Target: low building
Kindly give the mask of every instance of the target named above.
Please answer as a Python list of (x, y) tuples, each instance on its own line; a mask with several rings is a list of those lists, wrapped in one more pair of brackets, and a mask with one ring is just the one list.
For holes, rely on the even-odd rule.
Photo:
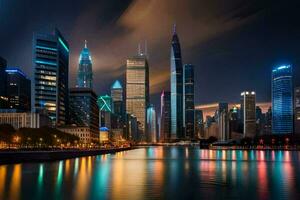
[(106, 143), (110, 142), (109, 141), (109, 129), (106, 127), (101, 127), (99, 131), (99, 140), (101, 144)]
[(98, 143), (99, 141), (99, 134), (95, 134), (95, 132), (88, 126), (62, 126), (64, 127), (60, 127), (57, 129), (63, 132), (71, 134), (79, 137), (80, 138), (80, 142), (86, 144), (94, 143)]
[(12, 125), (15, 129), (24, 128), (38, 128), (49, 125), (49, 118), (45, 115), (38, 113), (22, 113), (8, 112), (6, 113), (0, 113), (0, 124), (8, 124)]

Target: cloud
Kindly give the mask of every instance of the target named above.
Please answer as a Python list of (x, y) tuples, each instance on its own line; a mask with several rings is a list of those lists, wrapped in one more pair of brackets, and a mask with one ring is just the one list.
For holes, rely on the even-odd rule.
[[(176, 22), (182, 48), (183, 59), (184, 63), (193, 60), (190, 56), (193, 47), (201, 45), (201, 43), (207, 41), (242, 25), (253, 19), (260, 10), (259, 7), (248, 4), (241, 0), (232, 1), (229, 6), (226, 2), (222, 2), (215, 0), (208, 1), (202, 0), (192, 0), (188, 1), (176, 0), (134, 0), (120, 16), (117, 20), (113, 21), (108, 26), (101, 26), (99, 18), (101, 19), (101, 14), (96, 6), (90, 6), (80, 15), (76, 21), (72, 39), (82, 41), (87, 38), (82, 38), (84, 32), (92, 32), (93, 34), (87, 35), (90, 45), (93, 56), (94, 66), (94, 73), (101, 78), (97, 79), (95, 85), (101, 85), (109, 84), (108, 80), (120, 77), (126, 71), (124, 66), (127, 57), (134, 55), (137, 51), (137, 44), (147, 39), (149, 56), (151, 93), (157, 93), (164, 89), (168, 89), (169, 69), (170, 43), (172, 32), (172, 26)], [(72, 54), (71, 66), (73, 66), (71, 70), (73, 76), (77, 68), (78, 56), (81, 46), (75, 46), (75, 54)], [(240, 13), (249, 13), (243, 15)]]

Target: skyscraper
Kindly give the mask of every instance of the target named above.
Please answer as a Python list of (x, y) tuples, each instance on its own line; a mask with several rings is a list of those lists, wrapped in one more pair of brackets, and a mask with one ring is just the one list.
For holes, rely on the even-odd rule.
[(52, 33), (47, 34), (39, 33), (34, 34), (33, 43), (34, 86), (34, 107), (37, 112), (44, 110), (47, 111), (53, 126), (62, 125), (66, 124), (68, 115), (68, 110), (69, 106), (68, 101), (68, 95), (69, 91), (68, 86), (69, 58), (69, 48), (68, 44), (60, 32), (57, 29)]
[(112, 107), (112, 112), (115, 114), (123, 117), (124, 104), (123, 99), (123, 89), (121, 84), (117, 79), (113, 84), (111, 88)]
[(156, 114), (155, 109), (153, 105), (150, 105), (147, 109), (147, 138), (146, 136), (147, 142), (149, 142), (153, 143), (157, 142), (157, 131), (156, 126), (157, 128), (156, 119)]
[(294, 92), (294, 130), (296, 134), (300, 134), (300, 87), (295, 87)]
[(185, 114), (184, 115), (185, 135), (186, 138), (193, 139), (195, 138), (194, 129), (195, 131), (194, 108), (194, 66), (190, 64), (185, 64), (184, 67), (184, 110)]
[(254, 137), (256, 133), (256, 96), (254, 91), (250, 92), (249, 91), (245, 91), (241, 93), (241, 108), (243, 127), (243, 131), (244, 137)]
[(136, 117), (139, 124), (139, 128), (141, 132), (140, 139), (145, 139), (146, 127), (146, 111), (149, 104), (149, 70), (147, 57), (143, 54), (138, 54), (140, 55), (127, 59), (126, 70), (126, 112)]
[(293, 133), (293, 95), (292, 72), (292, 68), (290, 65), (275, 67), (272, 71), (272, 134), (284, 134)]
[(197, 110), (193, 111), (195, 112), (195, 137), (198, 138), (204, 138), (204, 127), (203, 112), (202, 110)]
[(6, 85), (6, 97), (8, 98), (9, 108), (12, 109), (16, 109), (17, 112), (30, 112), (31, 110), (31, 81), (19, 68), (13, 67), (7, 67), (5, 71), (7, 80)]
[(92, 134), (93, 134), (92, 138), (97, 138), (99, 133), (99, 109), (97, 103), (97, 95), (89, 88), (71, 88), (70, 91), (70, 120), (71, 124), (75, 124), (78, 126), (85, 126), (90, 128)]
[(161, 127), (159, 139), (162, 142), (168, 142), (171, 137), (171, 93), (168, 91), (162, 91), (161, 98), (161, 120), (160, 129)]
[(183, 139), (184, 137), (183, 124), (183, 114), (184, 116), (183, 109), (183, 72), (181, 55), (181, 51), (180, 44), (178, 36), (176, 32), (176, 25), (174, 25), (174, 29), (172, 38), (171, 49), (170, 65), (171, 73), (171, 139)]
[(77, 87), (84, 88), (93, 88), (93, 77), (92, 64), (92, 60), (89, 49), (87, 47), (87, 41), (85, 41), (85, 45), (80, 54), (79, 61), (79, 65), (77, 75)]

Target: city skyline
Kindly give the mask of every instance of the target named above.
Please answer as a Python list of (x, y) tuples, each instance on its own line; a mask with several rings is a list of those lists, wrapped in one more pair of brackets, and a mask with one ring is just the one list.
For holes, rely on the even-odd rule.
[[(270, 101), (271, 97), (269, 71), (275, 66), (283, 64), (290, 64), (297, 67), (300, 63), (297, 55), (299, 44), (295, 39), (296, 35), (300, 32), (292, 10), (296, 7), (297, 3), (291, 1), (290, 5), (284, 4), (280, 1), (272, 4), (255, 2), (248, 3), (244, 6), (239, 5), (239, 1), (230, 5), (225, 6), (223, 11), (219, 10), (220, 5), (214, 2), (210, 3), (190, 1), (163, 9), (175, 13), (154, 28), (153, 36), (146, 32), (148, 25), (133, 21), (133, 13), (142, 7), (151, 11), (151, 5), (161, 4), (166, 5), (169, 1), (161, 3), (155, 2), (146, 3), (139, 1), (124, 1), (113, 7), (111, 2), (102, 4), (113, 8), (111, 14), (94, 9), (88, 15), (85, 11), (90, 7), (84, 6), (83, 11), (79, 11), (80, 0), (74, 6), (74, 10), (68, 10), (69, 17), (65, 17), (61, 10), (57, 10), (57, 14), (42, 21), (44, 14), (40, 13), (37, 22), (30, 22), (27, 28), (17, 32), (21, 36), (14, 36), (13, 32), (20, 29), (24, 26), (15, 21), (21, 17), (32, 19), (32, 15), (24, 16), (24, 10), (14, 17), (8, 15), (9, 11), (13, 6), (17, 11), (21, 6), (23, 10), (29, 9), (25, 4), (12, 1), (8, 2), (1, 1), (0, 10), (6, 8), (5, 12), (0, 12), (4, 19), (9, 19), (10, 23), (17, 25), (2, 33), (0, 39), (5, 48), (1, 48), (1, 55), (7, 59), (9, 66), (21, 66), (25, 73), (32, 77), (30, 54), (32, 33), (47, 29), (51, 30), (55, 27), (60, 28), (70, 45), (70, 86), (76, 86), (76, 74), (78, 63), (78, 57), (85, 39), (89, 41), (89, 48), (93, 54), (93, 62), (94, 73), (97, 78), (95, 91), (99, 94), (109, 93), (109, 87), (115, 79), (123, 80), (125, 69), (125, 61), (127, 57), (135, 53), (139, 42), (147, 40), (149, 52), (150, 72), (150, 86), (151, 100), (158, 108), (159, 102), (159, 95), (162, 89), (168, 89), (168, 78), (169, 74), (168, 63), (170, 30), (174, 22), (177, 24), (177, 28), (182, 40), (183, 62), (193, 63), (197, 67), (195, 73), (198, 77), (195, 82), (195, 104), (219, 101), (232, 102), (239, 98), (240, 91), (247, 90), (256, 90), (258, 101)], [(179, 6), (182, 6), (188, 10), (193, 12), (192, 5), (198, 5), (211, 11), (210, 15), (205, 12), (196, 16), (189, 23), (190, 14), (180, 12)], [(228, 17), (221, 17), (220, 21), (229, 20), (228, 27), (221, 26), (217, 31), (214, 25), (210, 25), (207, 29), (203, 28), (203, 20), (206, 19), (210, 22), (215, 20), (219, 13)], [(198, 27), (195, 32), (200, 36), (188, 35), (193, 25)], [(147, 13), (142, 19), (152, 24), (151, 16)], [(13, 36), (22, 43), (22, 48), (12, 40)], [(84, 29), (80, 34), (73, 34), (77, 27)], [(280, 13), (289, 10), (284, 16), (277, 17), (276, 13)], [(100, 21), (83, 24), (96, 18)], [(294, 71), (295, 77), (300, 73), (296, 67)], [(62, 2), (62, 7), (68, 6), (68, 1)], [(281, 45), (275, 45), (280, 37)], [(42, 11), (49, 7), (41, 6)], [(159, 46), (155, 40), (162, 41)], [(2, 24), (5, 29), (8, 22)], [(98, 28), (97, 22), (104, 28)], [(224, 84), (218, 84), (213, 78)], [(235, 75), (235, 79), (227, 78)], [(222, 90), (215, 92), (220, 86)], [(241, 23), (236, 19), (241, 17)], [(215, 75), (215, 70), (221, 72)], [(267, 36), (272, 33), (272, 38)], [(245, 41), (245, 37), (251, 38)], [(162, 49), (159, 53), (156, 49)], [(289, 33), (285, 33), (288, 28)], [(226, 85), (231, 85), (230, 89)], [(248, 79), (249, 74), (252, 78)], [(238, 86), (235, 82), (239, 82)]]

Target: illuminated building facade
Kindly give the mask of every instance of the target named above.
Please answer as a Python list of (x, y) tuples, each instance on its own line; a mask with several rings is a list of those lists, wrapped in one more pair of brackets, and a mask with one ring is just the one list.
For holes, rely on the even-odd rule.
[(194, 109), (194, 66), (190, 64), (189, 64), (184, 65), (184, 112), (184, 115), (185, 137), (188, 139), (194, 139), (195, 137), (194, 130), (195, 132), (195, 119), (194, 114), (195, 116)]
[(149, 70), (147, 58), (145, 55), (141, 54), (140, 55), (127, 59), (126, 70), (126, 113), (134, 115), (139, 123), (139, 128), (141, 136), (140, 135), (141, 140), (145, 140), (145, 134), (147, 133), (146, 126), (146, 111), (149, 104)]
[(174, 30), (172, 38), (171, 47), (170, 67), (171, 71), (171, 82), (170, 80), (171, 86), (171, 139), (183, 139), (184, 137), (183, 122), (183, 114), (184, 116), (183, 109), (183, 72), (180, 43), (178, 36), (176, 32), (176, 26), (174, 26)]
[(153, 105), (150, 105), (147, 109), (147, 142), (149, 142), (153, 143), (157, 142), (157, 129), (156, 118), (156, 114), (155, 109)]
[(252, 138), (255, 136), (256, 132), (256, 96), (254, 91), (250, 92), (249, 91), (245, 91), (241, 93), (241, 114), (243, 125), (243, 137), (248, 137)]
[(204, 138), (204, 126), (203, 111), (201, 110), (197, 110), (193, 111), (195, 112), (195, 137), (198, 138)]
[(272, 70), (272, 134), (284, 134), (293, 133), (293, 95), (292, 72), (292, 68), (290, 64), (286, 66), (282, 66), (276, 67)]
[(6, 96), (8, 100), (8, 108), (10, 109), (14, 109), (18, 112), (30, 112), (31, 110), (31, 81), (19, 68), (11, 67), (7, 67), (5, 71), (6, 73)]
[(70, 123), (81, 127), (83, 126), (88, 127), (92, 134), (95, 134), (97, 138), (98, 137), (99, 131), (99, 109), (97, 103), (97, 96), (93, 90), (89, 88), (71, 88), (70, 91), (70, 103), (69, 101), (70, 109)]
[(47, 34), (38, 33), (34, 34), (33, 43), (33, 47), (34, 87), (34, 107), (37, 112), (43, 111), (47, 112), (52, 123), (52, 126), (58, 126), (66, 124), (68, 118), (69, 99), (68, 95), (69, 91), (68, 86), (69, 60), (69, 45), (63, 37), (61, 33), (56, 29), (53, 33)]
[(294, 131), (296, 134), (300, 134), (300, 87), (295, 87), (294, 92)]
[(111, 121), (112, 103), (112, 98), (108, 95), (102, 95), (104, 96), (99, 96), (97, 101), (99, 109), (99, 127), (106, 127), (111, 130)]
[(87, 43), (85, 40), (85, 45), (83, 49), (80, 54), (79, 61), (79, 65), (77, 75), (77, 87), (82, 88), (93, 88), (93, 77), (92, 64), (92, 60), (89, 49), (87, 47)]
[(167, 142), (171, 137), (171, 93), (168, 91), (162, 91), (161, 98), (161, 117), (160, 130), (160, 134), (159, 138), (160, 142)]

